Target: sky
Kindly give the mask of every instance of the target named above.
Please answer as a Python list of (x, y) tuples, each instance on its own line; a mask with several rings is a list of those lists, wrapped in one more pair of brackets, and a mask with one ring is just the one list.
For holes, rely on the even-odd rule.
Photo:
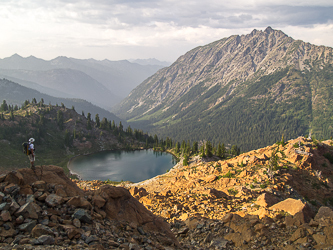
[(253, 29), (263, 30), (268, 26), (282, 31), (292, 38), (318, 45), (333, 47), (333, 0), (327, 0), (190, 0), (21, 0), (0, 0), (0, 58), (8, 57), (16, 53), (24, 57), (33, 56), (47, 60), (60, 56), (72, 57), (82, 59), (93, 58), (99, 60), (107, 59), (112, 60), (155, 58), (162, 61), (173, 62), (180, 56), (192, 49), (235, 34), (241, 35), (250, 33)]

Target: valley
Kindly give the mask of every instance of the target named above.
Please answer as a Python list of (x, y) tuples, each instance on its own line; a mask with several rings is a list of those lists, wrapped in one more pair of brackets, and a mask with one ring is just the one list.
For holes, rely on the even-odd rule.
[[(0, 241), (0, 249), (166, 249), (256, 249), (265, 250), (332, 249), (333, 243), (333, 64), (333, 48), (313, 45), (290, 37), (281, 31), (268, 27), (263, 31), (255, 30), (245, 35), (234, 35), (190, 50), (170, 66), (152, 59), (132, 61), (86, 60), (62, 57), (48, 61), (32, 57), (24, 58), (17, 55), (0, 60), (0, 98), (3, 102), (0, 106)], [(178, 158), (178, 163), (164, 173), (138, 183), (106, 179), (106, 171), (100, 180), (81, 180), (69, 172), (68, 163), (71, 158), (111, 150), (132, 150), (151, 149), (157, 152), (167, 152)], [(27, 156), (22, 153), (21, 143), (32, 137), (36, 139), (36, 170), (30, 169)], [(132, 172), (144, 171), (134, 159)], [(88, 163), (89, 170), (98, 172), (98, 165)], [(149, 168), (152, 163), (143, 163)]]

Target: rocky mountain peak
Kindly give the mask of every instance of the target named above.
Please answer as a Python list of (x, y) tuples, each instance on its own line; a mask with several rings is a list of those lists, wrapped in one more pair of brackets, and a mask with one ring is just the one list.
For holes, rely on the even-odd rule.
[[(221, 129), (233, 133), (234, 129), (246, 130), (241, 123), (243, 119), (252, 120), (251, 114), (258, 113), (258, 108), (262, 115), (272, 112), (267, 118), (270, 122), (275, 119), (278, 124), (280, 118), (285, 116), (288, 109), (294, 110), (295, 105), (300, 105), (298, 109), (307, 109), (302, 116), (288, 114), (284, 124), (303, 124), (287, 131), (297, 137), (296, 129), (302, 127), (300, 134), (309, 133), (309, 126), (312, 112), (306, 103), (319, 101), (311, 97), (319, 86), (314, 84), (314, 72), (327, 71), (327, 79), (321, 78), (320, 85), (331, 93), (324, 82), (332, 78), (333, 48), (312, 45), (299, 40), (295, 40), (281, 31), (267, 27), (264, 31), (254, 30), (248, 35), (234, 35), (193, 49), (182, 56), (168, 68), (162, 69), (145, 81), (130, 93), (131, 94), (113, 109), (117, 115), (139, 125), (144, 129), (153, 128), (153, 132), (168, 136), (165, 128), (172, 129), (172, 134), (185, 140), (189, 139), (177, 132), (177, 125), (182, 124), (195, 140), (209, 139), (213, 140), (217, 137), (208, 131), (204, 138), (204, 124), (215, 123), (213, 130)], [(236, 133), (232, 136), (220, 135), (221, 141), (228, 140), (235, 140), (247, 149), (254, 148), (247, 146), (243, 139), (247, 134), (241, 137)], [(274, 140), (278, 139), (285, 131), (279, 131)], [(295, 100), (300, 98), (305, 101), (302, 105)], [(269, 103), (270, 107), (264, 110), (260, 108)], [(268, 131), (262, 133), (270, 133), (267, 125), (262, 125), (261, 129), (267, 126)], [(232, 113), (240, 114), (237, 120)], [(264, 144), (257, 144), (253, 147), (264, 146)], [(325, 105), (329, 105), (327, 101), (321, 100)], [(258, 128), (255, 120), (252, 125)], [(230, 131), (230, 126), (231, 119), (233, 124)], [(312, 126), (318, 126), (316, 121)], [(302, 92), (302, 96), (295, 97)], [(276, 114), (280, 112), (279, 119)], [(323, 133), (330, 135), (329, 131)], [(318, 134), (323, 134), (317, 129)], [(333, 98), (333, 92), (329, 97)], [(317, 105), (311, 106), (316, 109)], [(303, 118), (308, 119), (306, 123)]]

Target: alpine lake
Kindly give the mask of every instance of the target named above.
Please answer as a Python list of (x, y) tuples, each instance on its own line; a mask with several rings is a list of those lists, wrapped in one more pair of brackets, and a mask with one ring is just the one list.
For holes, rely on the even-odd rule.
[(135, 183), (140, 182), (165, 173), (173, 167), (177, 163), (175, 157), (169, 153), (153, 151), (151, 148), (147, 150), (125, 151), (118, 150), (114, 151), (105, 151), (87, 155), (75, 157), (67, 164), (72, 174), (77, 174), (82, 180), (99, 180), (104, 181), (108, 180), (113, 181), (130, 181)]

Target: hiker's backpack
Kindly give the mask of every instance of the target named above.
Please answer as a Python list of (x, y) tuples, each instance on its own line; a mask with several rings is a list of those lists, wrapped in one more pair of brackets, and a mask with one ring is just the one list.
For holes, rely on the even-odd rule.
[(28, 142), (24, 142), (23, 144), (22, 142), (23, 152), (24, 153), (27, 155), (31, 154), (30, 151), (29, 149), (28, 151), (29, 143)]

